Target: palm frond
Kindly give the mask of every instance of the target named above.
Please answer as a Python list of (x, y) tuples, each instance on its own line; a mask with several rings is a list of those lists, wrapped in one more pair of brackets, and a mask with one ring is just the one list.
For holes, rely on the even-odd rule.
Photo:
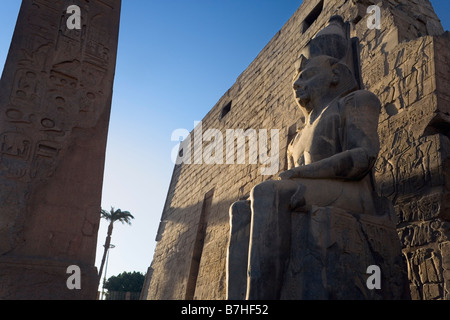
[(112, 208), (111, 206), (111, 210), (109, 211), (102, 209), (101, 212), (101, 218), (103, 218), (109, 221), (111, 221), (113, 217), (115, 211), (113, 206)]
[(127, 211), (123, 211), (120, 209), (115, 210), (113, 206), (110, 211), (102, 210), (101, 215), (102, 213), (102, 218), (104, 218), (109, 221), (116, 222), (114, 221), (119, 221), (123, 224), (125, 223), (131, 225), (131, 219), (134, 219), (134, 217), (131, 213)]

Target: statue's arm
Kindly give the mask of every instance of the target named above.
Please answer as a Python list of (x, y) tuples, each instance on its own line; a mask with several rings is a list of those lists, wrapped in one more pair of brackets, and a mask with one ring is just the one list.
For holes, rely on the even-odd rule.
[(294, 160), (290, 151), (288, 149), (287, 156), (287, 169), (289, 170), (294, 168), (295, 166)]
[(328, 158), (307, 165), (296, 167), (287, 171), (286, 174), (283, 173), (279, 175), (283, 179), (303, 178), (314, 179), (336, 179), (359, 180), (369, 173), (375, 162), (376, 157), (371, 156), (369, 152), (364, 148), (357, 148), (345, 151)]
[(303, 166), (293, 168), (280, 174), (281, 179), (305, 178), (314, 179), (335, 179), (360, 180), (370, 172), (376, 160), (379, 150), (379, 140), (377, 131), (380, 108), (380, 103), (377, 97), (368, 91), (359, 91), (354, 93), (353, 100), (349, 104), (344, 107), (343, 113), (345, 117), (345, 124), (342, 130), (345, 130), (343, 146), (343, 152), (334, 155), (328, 158)]

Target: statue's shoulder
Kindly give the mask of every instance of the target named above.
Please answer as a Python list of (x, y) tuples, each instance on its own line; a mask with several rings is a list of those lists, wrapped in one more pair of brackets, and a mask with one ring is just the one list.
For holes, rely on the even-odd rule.
[(363, 109), (367, 110), (367, 111), (371, 110), (379, 112), (381, 109), (381, 103), (378, 97), (373, 93), (367, 90), (357, 90), (341, 98), (340, 103), (341, 107), (344, 107), (348, 111), (354, 110), (355, 111)]
[(357, 90), (347, 95), (340, 99), (339, 103), (340, 113), (342, 118), (352, 122), (363, 124), (363, 123), (368, 122), (378, 123), (380, 113), (381, 109), (381, 103), (377, 96), (371, 92), (366, 90)]

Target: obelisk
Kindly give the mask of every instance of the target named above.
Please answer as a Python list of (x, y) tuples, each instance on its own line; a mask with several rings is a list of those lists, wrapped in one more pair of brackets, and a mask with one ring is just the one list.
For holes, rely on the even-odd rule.
[(97, 233), (99, 224), (105, 155), (117, 51), (121, 0), (23, 0), (10, 49), (0, 83), (0, 299), (95, 299), (97, 295), (97, 271), (95, 264)]

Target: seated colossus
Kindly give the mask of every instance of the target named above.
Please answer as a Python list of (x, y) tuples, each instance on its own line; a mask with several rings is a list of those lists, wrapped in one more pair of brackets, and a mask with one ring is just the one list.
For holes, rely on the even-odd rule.
[[(305, 115), (305, 124), (287, 148), (288, 170), (280, 173), (277, 180), (269, 180), (257, 185), (252, 189), (249, 200), (236, 202), (230, 207), (231, 234), (227, 268), (228, 276), (227, 293), (228, 299), (270, 300), (279, 299), (283, 281), (284, 271), (288, 262), (291, 248), (291, 218), (293, 214), (306, 214), (314, 207), (336, 207), (352, 213), (363, 214), (374, 214), (374, 207), (372, 170), (379, 151), (379, 140), (377, 132), (379, 114), (381, 106), (378, 98), (368, 91), (358, 90), (356, 81), (348, 66), (337, 59), (326, 55), (319, 55), (308, 59), (301, 55), (293, 85), (293, 91), (296, 103)], [(232, 236), (247, 227), (250, 231), (248, 236)], [(243, 290), (246, 296), (241, 298)]]

